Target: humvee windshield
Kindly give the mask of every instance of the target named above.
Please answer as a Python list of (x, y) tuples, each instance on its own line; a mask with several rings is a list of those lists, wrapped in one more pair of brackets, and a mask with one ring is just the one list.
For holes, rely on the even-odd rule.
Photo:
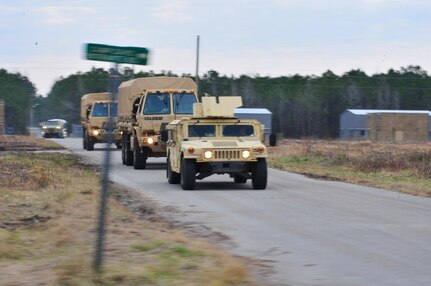
[[(110, 111), (111, 116), (116, 117), (117, 115), (117, 103), (95, 103), (93, 108), (92, 115), (94, 117), (108, 117)], [(110, 109), (109, 111), (107, 110)]]
[(253, 125), (223, 125), (222, 128), (222, 136), (228, 136), (236, 137), (245, 136), (254, 136), (254, 130)]
[(188, 127), (188, 131), (189, 137), (215, 137), (216, 135), (216, 126), (214, 125), (189, 125)]
[(171, 110), (170, 105), (170, 97), (168, 93), (151, 93), (146, 96), (146, 97), (144, 109), (143, 113), (146, 114), (170, 114)]
[(174, 113), (179, 114), (192, 114), (193, 112), (193, 104), (196, 103), (196, 96), (192, 93), (174, 93), (173, 95), (174, 109)]

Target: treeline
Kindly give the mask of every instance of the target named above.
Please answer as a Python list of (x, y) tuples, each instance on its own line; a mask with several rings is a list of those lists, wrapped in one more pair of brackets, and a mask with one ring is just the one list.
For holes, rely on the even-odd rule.
[(298, 75), (274, 78), (258, 76), (254, 77), (242, 76), (238, 78), (221, 76), (216, 71), (211, 71), (202, 78), (201, 91), (222, 95), (242, 95), (245, 107), (264, 107), (273, 112), (273, 130), (282, 133), (287, 137), (300, 138), (306, 137), (329, 138), (335, 138), (339, 136), (339, 116), (345, 109), (398, 109), (431, 110), (431, 77), (422, 69), (418, 66), (409, 66), (398, 70), (391, 69), (386, 73), (369, 76), (360, 70), (353, 70), (339, 76), (330, 71), (325, 72), (320, 76), (302, 76)]
[[(221, 75), (215, 71), (209, 71), (199, 80), (199, 94), (208, 93), (212, 95), (238, 95), (243, 97), (244, 107), (257, 107), (266, 108), (273, 112), (273, 129), (287, 137), (296, 138), (308, 137), (325, 138), (338, 138), (339, 126), (339, 116), (346, 109), (352, 108), (369, 109), (398, 109), (431, 110), (431, 77), (420, 66), (409, 66), (398, 70), (390, 70), (386, 73), (377, 74), (369, 76), (360, 70), (352, 70), (340, 76), (328, 70), (320, 76), (305, 76), (299, 75), (276, 77), (249, 76), (243, 75), (239, 77)], [(84, 73), (80, 72), (61, 79), (56, 82), (47, 97), (36, 97), (33, 101), (35, 119), (40, 121), (51, 118), (63, 118), (72, 123), (79, 124), (80, 99), (82, 95), (92, 92), (103, 92), (108, 90), (109, 71), (94, 68)], [(141, 72), (134, 75), (130, 69), (126, 69), (121, 73), (122, 81), (140, 77), (157, 76), (177, 76), (169, 72)], [(5, 91), (0, 87), (0, 97)], [(194, 77), (188, 74), (184, 74), (180, 76)]]
[(4, 100), (5, 104), (5, 125), (13, 130), (14, 133), (25, 134), (30, 120), (30, 112), (32, 104), (36, 97), (36, 90), (33, 84), (28, 79), (28, 78), (18, 73), (9, 73), (4, 69), (0, 69), (0, 99)]

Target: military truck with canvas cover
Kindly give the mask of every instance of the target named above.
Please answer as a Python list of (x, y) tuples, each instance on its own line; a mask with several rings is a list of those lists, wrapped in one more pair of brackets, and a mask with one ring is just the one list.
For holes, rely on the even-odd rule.
[(42, 133), (43, 138), (54, 138), (52, 137), (59, 138), (65, 138), (67, 135), (67, 131), (66, 127), (67, 121), (63, 119), (50, 119), (48, 120), (40, 123), (40, 125)]
[(193, 112), (193, 104), (197, 102), (197, 85), (191, 78), (167, 77), (148, 77), (130, 80), (122, 83), (119, 88), (118, 99), (119, 109), (118, 126), (122, 133), (122, 162), (126, 165), (133, 165), (135, 169), (145, 169), (147, 158), (152, 157), (166, 157), (166, 144), (160, 140), (161, 131), (164, 130), (166, 125), (173, 120), (191, 116)]
[(242, 105), (241, 97), (218, 97), (219, 103), (215, 97), (203, 97), (201, 103), (194, 104), (194, 112), (193, 117), (173, 121), (166, 127), (167, 131), (163, 139), (167, 141), (167, 176), (169, 183), (174, 184), (181, 183), (181, 187), (186, 190), (194, 190), (196, 179), (203, 179), (214, 174), (228, 174), (233, 178), (235, 183), (245, 183), (251, 178), (253, 189), (265, 189), (267, 184), (267, 150), (264, 144), (264, 126), (258, 121), (254, 119), (239, 119), (234, 117), (233, 109)]
[[(117, 145), (117, 149), (121, 147), (121, 135), (116, 127), (117, 117), (117, 103), (111, 99), (111, 94), (106, 92), (104, 93), (89, 93), (81, 97), (81, 123), (83, 131), (83, 148), (89, 151), (94, 150), (94, 144), (99, 143), (106, 143), (108, 140), (108, 132), (111, 131), (114, 137), (113, 142)], [(108, 125), (109, 121), (109, 116), (112, 118), (111, 125)]]

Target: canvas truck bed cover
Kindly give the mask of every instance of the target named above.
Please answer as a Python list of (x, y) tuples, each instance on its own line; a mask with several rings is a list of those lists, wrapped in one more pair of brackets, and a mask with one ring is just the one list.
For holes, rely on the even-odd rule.
[(111, 99), (111, 97), (110, 93), (106, 92), (102, 93), (93, 93), (85, 94), (85, 95), (81, 97), (81, 118), (85, 118), (86, 116), (86, 109), (88, 105), (94, 103), (92, 102), (101, 101), (107, 101)]
[(119, 86), (118, 99), (118, 113), (119, 117), (129, 117), (133, 108), (133, 104), (136, 99), (146, 90), (151, 90), (158, 89), (156, 90), (169, 89), (183, 89), (196, 90), (197, 86), (195, 82), (189, 78), (175, 77), (147, 77), (145, 78), (140, 78), (131, 80), (124, 82)]

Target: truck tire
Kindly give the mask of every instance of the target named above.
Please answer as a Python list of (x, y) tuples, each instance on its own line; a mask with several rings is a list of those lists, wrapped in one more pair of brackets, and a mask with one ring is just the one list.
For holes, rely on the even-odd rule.
[(125, 146), (124, 141), (125, 139), (123, 135), (121, 138), (122, 147), (121, 150), (121, 156), (122, 164), (124, 165), (126, 164), (125, 155)]
[(94, 144), (91, 139), (91, 138), (88, 133), (87, 131), (86, 134), (86, 139), (85, 137), (86, 143), (85, 142), (86, 146), (86, 150), (89, 151), (93, 151), (94, 149)]
[(234, 182), (239, 184), (243, 184), (247, 182), (247, 178), (239, 175), (234, 175)]
[(82, 136), (83, 148), (85, 151), (86, 149), (86, 138), (84, 137), (86, 137), (85, 133), (86, 135), (85, 131)]
[(267, 166), (266, 159), (264, 158), (259, 158), (255, 164), (255, 165), (252, 171), (252, 185), (254, 189), (265, 189), (267, 184)]
[(133, 165), (133, 152), (130, 147), (130, 136), (127, 134), (125, 134), (123, 138), (124, 138), (124, 140), (122, 146), (122, 152), (124, 156), (124, 164), (127, 166), (129, 166)]
[(146, 159), (147, 159), (142, 151), (140, 145), (139, 147), (138, 141), (136, 137), (134, 137), (134, 142), (133, 159), (133, 163), (134, 169), (145, 169), (146, 167)]
[(179, 184), (181, 180), (181, 177), (179, 173), (172, 171), (170, 162), (170, 158), (168, 156), (167, 158), (167, 169), (166, 167), (167, 173), (167, 177), (169, 184)]
[(188, 159), (182, 158), (181, 163), (181, 173), (180, 171), (181, 177), (181, 186), (183, 190), (193, 190), (195, 189), (196, 173), (196, 165), (194, 160), (192, 159)]

